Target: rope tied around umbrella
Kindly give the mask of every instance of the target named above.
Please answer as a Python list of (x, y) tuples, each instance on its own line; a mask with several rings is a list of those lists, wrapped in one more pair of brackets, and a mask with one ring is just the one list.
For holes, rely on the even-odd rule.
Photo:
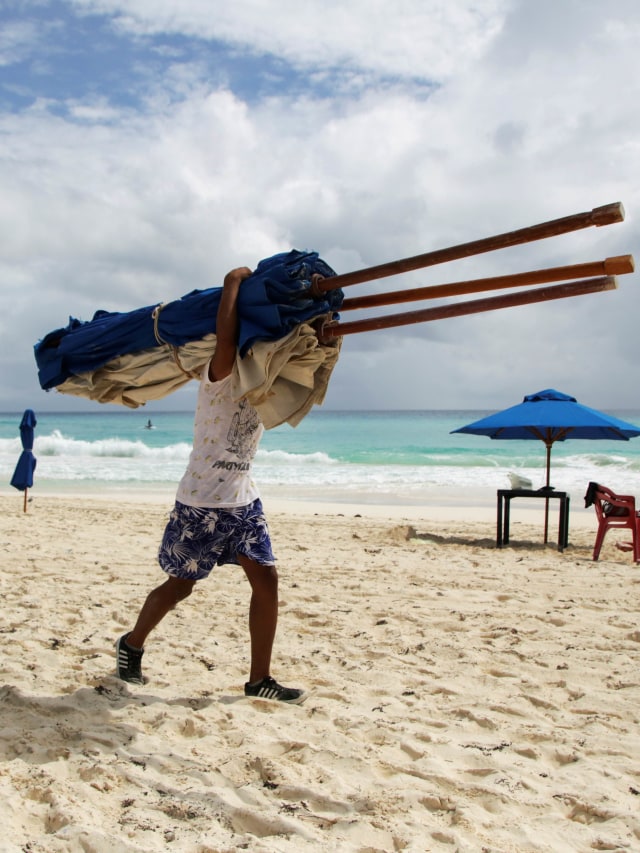
[(195, 379), (199, 378), (199, 374), (192, 371), (187, 370), (180, 361), (179, 348), (163, 339), (159, 330), (159, 322), (161, 313), (166, 303), (159, 303), (152, 312), (153, 326), (154, 336), (159, 346), (166, 348), (171, 355), (174, 362), (180, 371), (186, 376), (191, 379)]

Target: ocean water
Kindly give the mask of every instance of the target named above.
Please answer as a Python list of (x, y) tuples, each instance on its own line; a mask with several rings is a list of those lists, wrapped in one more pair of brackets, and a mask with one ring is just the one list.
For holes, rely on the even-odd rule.
[[(254, 466), (254, 475), (263, 492), (287, 499), (347, 502), (418, 504), (454, 500), (461, 492), (494, 502), (496, 489), (510, 487), (508, 472), (517, 472), (529, 478), (536, 489), (545, 484), (545, 448), (540, 441), (502, 441), (450, 432), (489, 413), (485, 411), (328, 411), (315, 409), (295, 428), (286, 425), (265, 432)], [(33, 491), (93, 491), (97, 490), (173, 492), (183, 472), (191, 447), (193, 413), (153, 412), (153, 429), (146, 429), (149, 412), (99, 408), (83, 413), (37, 413), (34, 451), (37, 461)], [(582, 498), (589, 480), (602, 482), (622, 493), (640, 494), (640, 438), (624, 442), (570, 440), (553, 445), (551, 483), (556, 489), (570, 492), (573, 499)], [(19, 413), (0, 414), (0, 486), (8, 488), (20, 452)], [(640, 425), (640, 411), (610, 411), (613, 415)]]

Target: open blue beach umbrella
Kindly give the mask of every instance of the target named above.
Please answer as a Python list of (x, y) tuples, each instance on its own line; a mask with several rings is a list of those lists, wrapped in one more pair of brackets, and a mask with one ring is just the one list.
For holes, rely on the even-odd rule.
[[(198, 340), (215, 331), (216, 316), (222, 287), (190, 292), (179, 299), (160, 305), (151, 305), (125, 313), (98, 310), (90, 321), (81, 321), (71, 317), (67, 326), (48, 333), (34, 348), (40, 384), (46, 390), (56, 387), (72, 376), (96, 370), (116, 358), (167, 343), (176, 347)], [(315, 253), (292, 250), (261, 261), (240, 290), (238, 302), (239, 328), (239, 349), (242, 357), (257, 340), (277, 340), (285, 336), (297, 325), (320, 315), (337, 311), (344, 299), (341, 289), (328, 292), (320, 298), (310, 298), (309, 291), (312, 275), (319, 274), (326, 278), (335, 276), (335, 272)]]
[(24, 510), (26, 513), (27, 503), (27, 490), (33, 486), (33, 476), (36, 465), (36, 459), (33, 453), (34, 431), (37, 421), (34, 412), (28, 408), (24, 413), (20, 425), (21, 444), (23, 448), (10, 483), (13, 487), (24, 492)]
[(487, 436), (493, 439), (516, 440), (538, 439), (544, 443), (547, 451), (546, 470), (546, 487), (550, 486), (550, 457), (552, 445), (557, 441), (563, 441), (569, 438), (593, 440), (627, 440), (640, 434), (640, 428), (609, 415), (579, 404), (575, 398), (553, 389), (548, 389), (524, 397), (524, 402), (452, 431)]

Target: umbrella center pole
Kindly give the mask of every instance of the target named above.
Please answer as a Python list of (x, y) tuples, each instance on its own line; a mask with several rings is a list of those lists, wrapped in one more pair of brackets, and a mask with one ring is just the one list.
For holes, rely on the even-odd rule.
[[(550, 461), (552, 442), (545, 442), (546, 446), (546, 487), (549, 488), (550, 484)], [(548, 496), (545, 500), (545, 511), (544, 534), (544, 544), (546, 545), (548, 541), (548, 532), (549, 510), (549, 500)]]

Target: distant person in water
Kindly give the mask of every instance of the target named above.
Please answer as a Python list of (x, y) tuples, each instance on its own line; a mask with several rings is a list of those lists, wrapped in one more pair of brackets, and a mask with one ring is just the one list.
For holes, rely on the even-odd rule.
[(149, 419), (146, 425), (147, 430), (148, 429), (152, 429), (153, 427), (152, 421)]
[(216, 566), (227, 563), (240, 564), (251, 585), (249, 624), (251, 659), (248, 680), (244, 686), (244, 694), (299, 705), (307, 696), (303, 690), (281, 686), (271, 675), (271, 658), (278, 617), (278, 577), (267, 524), (258, 490), (251, 477), (251, 465), (264, 429), (256, 410), (248, 401), (232, 399), (231, 374), (236, 359), (238, 332), (237, 299), (241, 283), (252, 274), (250, 269), (242, 267), (231, 271), (225, 277), (217, 315), (215, 354), (204, 369), (199, 389), (194, 430), (194, 441), (187, 469), (178, 487), (175, 505), (165, 530), (158, 557), (160, 565), (169, 578), (148, 594), (132, 630), (120, 637), (116, 644), (116, 672), (121, 679), (136, 684), (145, 684), (140, 664), (148, 635), (178, 603), (189, 596), (196, 582), (207, 577)]

